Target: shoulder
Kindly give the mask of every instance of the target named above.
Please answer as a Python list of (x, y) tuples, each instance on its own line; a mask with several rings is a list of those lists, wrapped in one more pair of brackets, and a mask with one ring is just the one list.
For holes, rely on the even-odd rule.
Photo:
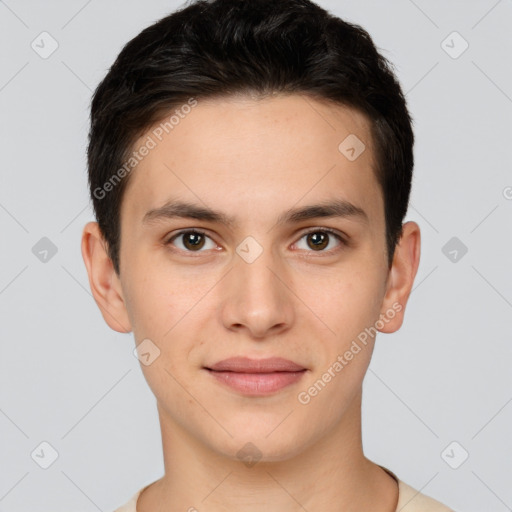
[(149, 485), (145, 486), (138, 491), (125, 503), (114, 511), (115, 512), (137, 512), (136, 506), (137, 502), (138, 499), (143, 490), (151, 484), (147, 484)]
[(398, 480), (399, 492), (399, 497), (396, 512), (454, 512), (453, 510), (436, 500), (418, 491), (401, 480)]
[(136, 503), (139, 496), (142, 490), (139, 490), (136, 494), (131, 497), (128, 501), (114, 511), (115, 512), (136, 512)]
[(396, 474), (384, 466), (379, 465), (379, 467), (389, 474), (397, 483), (399, 492), (398, 501), (396, 509), (396, 512), (455, 512), (450, 508), (431, 497), (423, 494), (398, 478)]
[[(397, 479), (399, 490), (399, 497), (396, 512), (456, 512), (434, 499), (418, 491), (401, 480)], [(138, 491), (125, 503), (113, 512), (136, 512), (136, 506), (138, 498), (147, 485)]]

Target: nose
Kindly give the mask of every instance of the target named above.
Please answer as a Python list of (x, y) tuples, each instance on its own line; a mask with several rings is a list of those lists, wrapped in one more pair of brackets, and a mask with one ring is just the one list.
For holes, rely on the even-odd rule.
[(226, 277), (224, 292), (225, 292), (221, 313), (224, 326), (231, 331), (245, 331), (252, 338), (261, 340), (288, 330), (294, 321), (293, 293), (289, 288), (286, 267), (275, 258), (270, 250), (264, 249), (256, 260), (250, 262), (236, 254), (233, 268)]

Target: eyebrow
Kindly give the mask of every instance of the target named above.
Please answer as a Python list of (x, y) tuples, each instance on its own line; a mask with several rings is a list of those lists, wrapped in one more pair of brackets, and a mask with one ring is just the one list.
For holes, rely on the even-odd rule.
[[(318, 218), (336, 217), (343, 218), (350, 218), (362, 222), (368, 223), (368, 216), (363, 209), (343, 199), (337, 199), (303, 207), (290, 209), (282, 213), (278, 218), (276, 222), (277, 225), (296, 223), (307, 220)], [(148, 211), (144, 216), (142, 222), (144, 224), (149, 224), (157, 221), (176, 218), (186, 218), (219, 223), (231, 228), (235, 227), (237, 223), (234, 217), (229, 216), (222, 212), (203, 206), (179, 200), (170, 200), (162, 206)]]

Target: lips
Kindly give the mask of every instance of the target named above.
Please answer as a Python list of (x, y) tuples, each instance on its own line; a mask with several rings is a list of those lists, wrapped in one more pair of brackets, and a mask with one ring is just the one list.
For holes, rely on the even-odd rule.
[(277, 357), (262, 359), (252, 359), (244, 357), (236, 357), (222, 360), (207, 368), (214, 371), (228, 371), (240, 373), (262, 373), (285, 372), (295, 372), (305, 370), (304, 367), (289, 360)]
[(253, 359), (242, 357), (237, 357), (219, 361), (210, 367), (204, 367), (216, 381), (243, 395), (254, 396), (262, 396), (274, 393), (301, 380), (307, 369), (300, 365), (289, 360), (275, 357), (263, 359)]

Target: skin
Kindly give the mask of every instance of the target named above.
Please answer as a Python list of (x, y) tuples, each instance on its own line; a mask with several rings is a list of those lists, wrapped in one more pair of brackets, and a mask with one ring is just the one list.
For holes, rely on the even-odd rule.
[[(140, 365), (157, 402), (164, 453), (165, 475), (142, 492), (137, 504), (138, 512), (178, 510), (239, 511), (355, 511), (395, 512), (398, 498), (397, 482), (363, 454), (361, 436), (361, 408), (362, 386), (376, 339), (372, 338), (306, 405), (299, 402), (298, 394), (315, 384), (361, 333), (385, 315), (388, 320), (379, 332), (399, 330), (420, 260), (420, 230), (415, 222), (406, 222), (390, 270), (387, 264), (383, 196), (374, 174), (372, 143), (367, 119), (357, 111), (299, 95), (258, 98), (244, 96), (202, 101), (135, 167), (121, 206), (120, 276), (115, 273), (96, 222), (85, 225), (81, 247), (93, 295), (108, 325), (117, 332), (133, 332), (137, 344), (148, 337), (161, 352), (150, 365)], [(297, 362), (308, 369), (300, 381), (266, 397), (247, 397), (217, 382), (203, 367), (232, 356), (259, 358), (278, 356)], [(230, 227), (216, 222), (178, 218), (142, 223), (145, 213), (161, 206), (173, 197), (224, 212), (237, 221)], [(342, 198), (366, 211), (367, 221), (354, 216), (319, 218), (279, 226), (275, 221), (285, 210)], [(337, 148), (348, 134), (355, 134), (367, 147), (357, 159), (351, 162)], [(346, 245), (330, 235), (320, 250), (306, 234), (307, 228), (331, 228), (345, 237)], [(250, 264), (235, 251), (248, 235), (262, 246), (262, 253)], [(184, 235), (166, 245), (173, 234), (192, 227), (207, 232), (199, 253)], [(250, 441), (262, 456), (251, 468), (238, 458), (236, 453)], [(393, 304), (402, 308), (389, 319)]]

